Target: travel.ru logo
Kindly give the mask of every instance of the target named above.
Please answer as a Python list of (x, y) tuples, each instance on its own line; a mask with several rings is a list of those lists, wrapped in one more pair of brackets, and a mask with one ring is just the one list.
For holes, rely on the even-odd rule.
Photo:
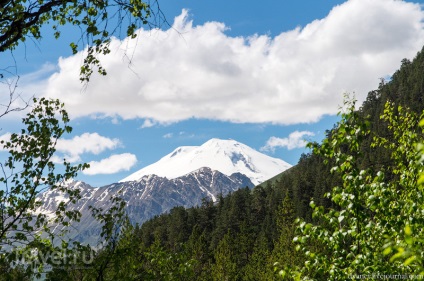
[(93, 262), (95, 257), (95, 252), (91, 249), (85, 249), (81, 250), (75, 249), (68, 249), (43, 251), (38, 249), (26, 250), (16, 252), (16, 256), (12, 264), (15, 266), (22, 266), (26, 268), (30, 267), (34, 271), (40, 272), (40, 270), (44, 272), (52, 270), (54, 268), (58, 268), (67, 269), (65, 268), (80, 269), (89, 268)]

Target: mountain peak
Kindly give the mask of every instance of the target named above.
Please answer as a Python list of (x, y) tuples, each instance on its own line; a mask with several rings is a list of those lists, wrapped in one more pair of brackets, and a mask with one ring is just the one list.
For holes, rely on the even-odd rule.
[(120, 182), (133, 181), (138, 180), (145, 175), (154, 174), (171, 179), (187, 174), (203, 167), (208, 167), (229, 176), (234, 173), (241, 173), (247, 176), (254, 184), (258, 184), (266, 180), (291, 167), (291, 165), (280, 159), (271, 157), (261, 153), (246, 145), (232, 139), (226, 140), (214, 138), (209, 140), (200, 146), (183, 146), (177, 148), (169, 154), (160, 159), (159, 161), (140, 170), (121, 180)]
[(205, 147), (216, 147), (223, 148), (234, 147), (238, 147), (243, 144), (235, 140), (231, 139), (224, 139), (213, 138), (209, 140), (202, 145), (200, 146)]

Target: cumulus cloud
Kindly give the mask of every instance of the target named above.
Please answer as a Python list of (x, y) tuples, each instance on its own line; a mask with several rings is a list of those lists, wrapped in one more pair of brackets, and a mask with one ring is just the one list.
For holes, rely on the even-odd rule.
[[(106, 150), (112, 150), (122, 145), (118, 139), (112, 139), (102, 136), (97, 133), (85, 133), (70, 139), (59, 139), (56, 145), (56, 149), (60, 156), (56, 154), (52, 157), (52, 161), (56, 163), (62, 163), (64, 157), (69, 162), (74, 162), (81, 161), (81, 155), (85, 153), (95, 154), (96, 155)], [(128, 171), (136, 164), (137, 160), (136, 155), (129, 153), (125, 153), (121, 154), (115, 154), (99, 161), (89, 161), (90, 167), (82, 172), (87, 175), (108, 174), (113, 174), (122, 171)], [(12, 133), (6, 133), (0, 136), (0, 141), (9, 141)], [(0, 151), (6, 151), (1, 144), (0, 143)]]
[[(333, 8), (326, 17), (273, 37), (266, 35), (254, 35), (247, 37), (232, 37), (225, 34), (226, 26), (218, 22), (208, 22), (195, 27), (185, 11), (175, 19), (172, 29), (164, 30), (139, 30), (138, 41), (113, 39), (110, 45), (112, 53), (100, 59), (109, 74), (105, 77), (94, 74), (86, 90), (82, 91), (78, 77), (82, 59), (82, 53), (59, 60), (58, 66), (59, 70), (50, 77), (47, 83), (45, 95), (63, 100), (72, 116), (118, 116), (124, 119), (146, 118), (144, 127), (148, 127), (156, 122), (163, 123), (175, 122), (191, 118), (203, 118), (235, 122), (267, 122), (283, 124), (318, 121), (322, 115), (336, 113), (344, 92), (355, 92), (359, 101), (364, 100), (368, 91), (376, 88), (380, 78), (392, 74), (399, 66), (403, 58), (413, 58), (424, 44), (423, 13), (419, 4), (390, 0), (350, 0)], [(131, 56), (131, 64), (127, 59)]]
[[(83, 133), (82, 135), (73, 137), (72, 139), (59, 139), (56, 146), (57, 151), (64, 154), (64, 157), (70, 162), (76, 162), (81, 160), (80, 156), (85, 153), (89, 153), (97, 155), (106, 150), (113, 150), (121, 145), (120, 139), (112, 139), (102, 136), (97, 133)], [(62, 162), (63, 157), (59, 158), (56, 154), (54, 161), (58, 163)]]
[(308, 142), (305, 140), (305, 136), (312, 136), (316, 135), (312, 132), (308, 131), (295, 131), (291, 133), (290, 133), (288, 137), (286, 138), (270, 137), (264, 146), (259, 149), (262, 151), (275, 151), (276, 148), (280, 147), (284, 147), (290, 150), (297, 148), (304, 148)]
[(129, 153), (124, 153), (122, 154), (116, 154), (104, 159), (100, 161), (93, 161), (89, 162), (90, 168), (83, 171), (84, 174), (89, 175), (108, 174), (112, 174), (117, 173), (123, 171), (128, 171), (136, 164), (137, 160), (136, 155)]

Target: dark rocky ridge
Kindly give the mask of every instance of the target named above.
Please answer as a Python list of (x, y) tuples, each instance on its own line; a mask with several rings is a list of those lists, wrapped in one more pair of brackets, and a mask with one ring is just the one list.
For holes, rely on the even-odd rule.
[[(192, 207), (201, 204), (203, 197), (215, 201), (220, 194), (225, 195), (242, 187), (253, 187), (254, 185), (248, 177), (240, 173), (234, 173), (230, 177), (218, 171), (205, 167), (174, 179), (170, 179), (153, 175), (144, 176), (139, 181), (134, 181), (117, 183), (97, 188), (91, 186), (83, 182), (75, 181), (68, 183), (70, 188), (76, 188), (80, 189), (81, 198), (76, 204), (72, 204), (70, 208), (79, 210), (82, 215), (80, 223), (77, 223), (74, 230), (69, 234), (70, 238), (86, 243), (95, 244), (100, 232), (99, 224), (92, 218), (89, 206), (100, 208), (105, 210), (112, 206), (110, 201), (111, 195), (119, 195), (127, 202), (126, 210), (131, 222), (140, 224), (153, 217), (167, 212), (177, 206)], [(60, 191), (46, 191), (37, 198), (44, 203), (37, 211), (38, 212), (53, 214), (59, 202), (68, 200)]]

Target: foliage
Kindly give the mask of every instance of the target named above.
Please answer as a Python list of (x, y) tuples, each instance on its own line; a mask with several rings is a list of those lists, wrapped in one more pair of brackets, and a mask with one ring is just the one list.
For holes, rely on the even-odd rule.
[(228, 232), (219, 243), (214, 254), (215, 261), (212, 267), (212, 272), (213, 280), (235, 280), (237, 273), (237, 265), (235, 260), (235, 256), (233, 253), (231, 245), (235, 242), (231, 238), (230, 232)]
[(108, 54), (111, 37), (117, 33), (123, 28), (126, 36), (133, 38), (137, 36), (136, 29), (143, 25), (157, 26), (161, 21), (165, 22), (157, 1), (127, 0), (91, 0), (87, 1), (75, 0), (20, 0), (16, 1), (6, 0), (0, 3), (0, 53), (15, 49), (20, 43), (30, 39), (37, 40), (41, 39), (46, 26), (51, 25), (55, 38), (59, 38), (61, 34), (61, 27), (68, 25), (76, 26), (81, 32), (79, 40), (74, 42), (70, 42), (70, 47), (74, 55), (78, 50), (78, 44), (87, 45), (87, 51), (81, 71), (81, 81), (88, 81), (93, 71), (92, 66), (97, 67), (99, 73), (106, 74), (106, 70), (102, 67), (98, 58), (98, 54)]
[(275, 242), (273, 251), (272, 255), (270, 259), (274, 262), (274, 271), (280, 271), (281, 268), (288, 269), (302, 262), (301, 256), (297, 253), (295, 249), (295, 245), (293, 241), (295, 234), (295, 221), (293, 201), (287, 193), (280, 208), (277, 217), (277, 223), (280, 235), (279, 239)]
[(194, 269), (196, 262), (194, 259), (190, 258), (184, 248), (174, 252), (164, 249), (159, 243), (157, 239), (148, 249), (140, 249), (142, 253), (142, 261), (137, 269), (138, 275), (141, 280), (164, 280), (168, 281), (175, 280), (195, 280)]
[[(127, 216), (124, 208), (126, 204), (124, 200), (117, 196), (111, 198), (113, 206), (107, 210), (97, 209), (90, 206), (93, 215), (102, 225), (102, 229), (100, 235), (100, 240), (101, 244), (97, 246), (100, 250), (95, 261), (92, 265), (97, 280), (115, 280), (122, 279), (122, 277), (129, 273), (128, 271), (124, 271), (125, 260), (122, 259), (122, 256), (132, 253), (131, 249), (133, 246), (131, 242), (131, 237), (127, 236), (132, 232), (133, 228)], [(108, 277), (110, 274), (111, 269), (115, 276), (112, 278)], [(116, 278), (121, 274), (120, 278)]]
[[(423, 130), (417, 130), (418, 119), (414, 114), (407, 112), (400, 106), (397, 109), (398, 115), (395, 115), (395, 104), (388, 104), (384, 114), (381, 118), (389, 123), (388, 128), (394, 131), (395, 143), (383, 138), (376, 139), (376, 143), (384, 146), (392, 151), (392, 158), (396, 164), (390, 172), (397, 176), (395, 179), (396, 183), (392, 182), (388, 187), (391, 196), (390, 209), (395, 215), (392, 222), (394, 231), (386, 236), (386, 243), (384, 246), (384, 254), (390, 257), (390, 262), (402, 262), (402, 265), (409, 268), (412, 273), (424, 275), (424, 230), (422, 226), (424, 225), (424, 190), (423, 186), (424, 182), (424, 153)], [(424, 125), (423, 113), (419, 125), (422, 129)]]
[[(55, 146), (58, 140), (63, 134), (71, 132), (72, 128), (68, 125), (69, 119), (63, 105), (57, 100), (42, 99), (34, 100), (35, 104), (33, 108), (22, 121), (26, 128), (21, 130), (19, 134), (13, 133), (7, 141), (2, 140), (3, 149), (7, 151), (9, 155), (5, 162), (0, 164), (2, 175), (0, 179), (0, 264), (15, 262), (25, 253), (27, 259), (32, 257), (28, 253), (41, 252), (45, 253), (57, 250), (55, 245), (60, 244), (61, 234), (65, 232), (71, 221), (77, 221), (80, 216), (79, 211), (71, 211), (66, 209), (67, 204), (76, 202), (79, 197), (79, 190), (72, 190), (66, 187), (63, 183), (75, 177), (78, 171), (88, 167), (85, 163), (72, 167), (65, 159), (60, 172), (56, 172), (56, 167), (52, 160), (55, 150)], [(60, 202), (54, 216), (50, 218), (45, 214), (35, 212), (42, 203), (35, 197), (48, 188), (61, 191), (69, 198), (69, 202)], [(42, 269), (42, 265), (37, 263), (33, 265)]]
[[(388, 127), (393, 133), (393, 138), (374, 137), (373, 147), (381, 146), (390, 150), (393, 165), (379, 171), (360, 169), (358, 164), (361, 152), (361, 142), (369, 132), (367, 123), (359, 120), (359, 113), (354, 111), (355, 103), (347, 100), (347, 113), (342, 113), (342, 119), (333, 133), (332, 138), (324, 140), (322, 145), (313, 145), (315, 152), (329, 159), (334, 159), (336, 164), (331, 170), (342, 175), (342, 186), (337, 186), (327, 195), (337, 206), (327, 210), (311, 201), (310, 205), (313, 209), (313, 217), (318, 224), (314, 224), (299, 220), (298, 227), (299, 235), (294, 238), (298, 250), (304, 254), (306, 259), (304, 265), (291, 272), (292, 278), (306, 280), (345, 280), (362, 276), (373, 279), (384, 274), (402, 275), (411, 274), (422, 274), (423, 244), (423, 213), (424, 205), (421, 187), (417, 184), (418, 176), (423, 170), (422, 161), (419, 161), (416, 144), (422, 141), (422, 131), (418, 130), (418, 118), (400, 106), (396, 107), (388, 102), (381, 118), (388, 123)], [(285, 276), (289, 272), (282, 270), (281, 275)], [(393, 176), (388, 180), (385, 175)]]
[(135, 277), (134, 265), (136, 253), (132, 234), (134, 228), (130, 222), (126, 214), (125, 209), (126, 204), (124, 200), (120, 198), (119, 195), (111, 197), (112, 207), (106, 210), (89, 206), (92, 211), (92, 215), (102, 226), (100, 232), (99, 245), (94, 249), (89, 246), (80, 247), (81, 254), (77, 257), (73, 263), (67, 264), (64, 262), (55, 264), (51, 271), (47, 273), (46, 280), (78, 280), (83, 279), (94, 280), (133, 280)]

